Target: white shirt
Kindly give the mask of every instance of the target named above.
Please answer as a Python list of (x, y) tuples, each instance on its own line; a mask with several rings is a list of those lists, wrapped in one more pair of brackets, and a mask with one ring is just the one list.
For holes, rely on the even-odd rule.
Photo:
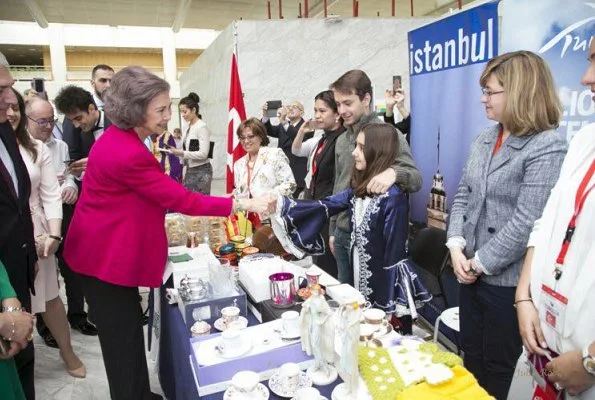
[(105, 120), (105, 113), (102, 111), (100, 111), (100, 117), (97, 125), (99, 129), (95, 130), (93, 133), (96, 142), (99, 139), (104, 132)]
[(70, 187), (78, 191), (78, 188), (75, 182), (75, 177), (67, 172), (65, 163), (63, 162), (70, 160), (68, 145), (64, 141), (51, 137), (45, 144), (50, 152), (53, 166), (57, 176), (63, 176), (65, 179), (61, 186), (61, 190), (67, 187)]
[[(548, 347), (559, 353), (580, 350), (595, 340), (595, 245), (595, 189), (591, 191), (585, 201), (582, 211), (577, 220), (576, 228), (563, 265), (561, 278), (556, 282), (553, 274), (557, 257), (569, 222), (574, 211), (576, 193), (579, 185), (595, 157), (595, 122), (582, 128), (572, 139), (557, 182), (553, 189), (540, 219), (536, 221), (528, 243), (528, 247), (535, 247), (531, 269), (531, 295), (536, 308), (541, 309), (542, 287), (543, 283), (568, 298), (564, 322), (561, 326), (561, 333), (558, 333), (540, 318), (541, 325)], [(577, 399), (595, 399), (595, 386), (575, 398)], [(586, 189), (595, 184), (595, 177), (592, 177)]]
[(103, 111), (104, 109), (104, 102), (97, 96), (95, 92), (93, 92), (93, 97), (95, 104), (99, 110)]
[(0, 160), (1, 160), (12, 179), (17, 196), (17, 198), (19, 194), (18, 187), (18, 180), (16, 172), (14, 168), (14, 165), (9, 153), (5, 146), (4, 142), (0, 138)]

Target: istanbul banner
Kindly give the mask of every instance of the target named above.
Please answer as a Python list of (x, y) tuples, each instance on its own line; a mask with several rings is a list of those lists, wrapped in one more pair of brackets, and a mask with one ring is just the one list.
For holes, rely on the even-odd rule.
[(558, 0), (503, 0), (502, 5), (502, 51), (527, 50), (536, 52), (547, 61), (552, 71), (564, 109), (559, 131), (568, 141), (583, 126), (595, 120), (595, 107), (591, 99), (592, 95), (589, 88), (581, 85), (580, 80), (587, 66), (587, 60), (591, 37), (595, 32), (595, 2), (583, 0), (566, 0), (562, 3)]
[(445, 229), (452, 198), (456, 192), (472, 141), (481, 131), (495, 123), (486, 119), (484, 106), (480, 103), (481, 91), (479, 79), (487, 61), (498, 54), (498, 24), (497, 3), (489, 2), (472, 9), (458, 13), (428, 25), (409, 32), (409, 48), (412, 128), (411, 143), (412, 152), (423, 179), (422, 189), (411, 196), (411, 219), (416, 226), (427, 225)]

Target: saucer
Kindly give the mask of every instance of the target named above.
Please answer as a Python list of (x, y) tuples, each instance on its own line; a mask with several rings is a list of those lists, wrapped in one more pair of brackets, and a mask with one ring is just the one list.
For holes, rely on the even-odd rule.
[[(224, 331), (228, 328), (227, 327), (224, 321), (223, 317), (222, 317), (218, 319), (213, 324), (216, 329), (220, 331)], [(245, 322), (246, 326), (248, 325), (248, 320), (244, 317), (239, 315), (238, 320), (239, 321)]]
[(373, 337), (376, 338), (380, 338), (385, 336), (389, 334), (393, 331), (393, 328), (391, 324), (389, 323), (385, 326), (384, 330), (382, 324), (380, 328), (380, 329), (373, 333)]
[(269, 387), (273, 393), (281, 397), (289, 398), (293, 398), (298, 390), (303, 388), (312, 386), (312, 382), (311, 378), (304, 373), (300, 371), (300, 379), (297, 387), (293, 390), (284, 387), (280, 375), (277, 371), (269, 380)]
[[(255, 400), (268, 400), (270, 395), (269, 391), (264, 384), (260, 383), (256, 386), (256, 391), (255, 395), (251, 397)], [(239, 393), (234, 386), (231, 386), (225, 391), (223, 399), (226, 400), (242, 399), (243, 400), (247, 398), (245, 394)]]
[(276, 333), (278, 333), (282, 340), (298, 340), (302, 337), (299, 331), (290, 334), (281, 328), (282, 329), (275, 330)]
[(226, 359), (233, 359), (241, 356), (249, 352), (252, 348), (252, 344), (250, 340), (246, 340), (242, 342), (242, 346), (236, 349), (231, 349), (226, 352), (221, 351), (219, 345), (215, 345), (215, 350), (218, 357)]

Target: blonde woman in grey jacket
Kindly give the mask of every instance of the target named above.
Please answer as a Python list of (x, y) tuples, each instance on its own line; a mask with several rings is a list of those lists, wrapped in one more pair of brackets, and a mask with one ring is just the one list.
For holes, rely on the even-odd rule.
[(480, 134), (474, 141), (453, 203), (448, 230), (448, 245), (455, 274), (460, 284), (460, 301), (461, 341), (467, 367), (490, 394), (500, 400), (506, 399), (522, 346), (514, 305), (515, 291), (530, 234), (535, 220), (540, 217), (550, 192), (558, 177), (566, 151), (566, 142), (556, 131), (561, 115), (561, 107), (549, 69), (543, 59), (531, 52), (520, 51), (501, 55), (489, 61), (480, 79), (483, 94), (480, 101), (485, 105), (487, 117), (497, 123)]

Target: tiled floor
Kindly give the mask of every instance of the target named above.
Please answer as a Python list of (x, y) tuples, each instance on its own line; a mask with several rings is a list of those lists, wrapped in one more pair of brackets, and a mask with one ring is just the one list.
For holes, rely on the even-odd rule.
[[(98, 338), (83, 335), (77, 331), (72, 331), (72, 343), (75, 351), (87, 367), (87, 377), (83, 379), (76, 379), (67, 374), (64, 364), (59, 355), (58, 350), (46, 346), (35, 331), (34, 339), (36, 360), (36, 398), (42, 400), (106, 400), (110, 398), (107, 380)], [(148, 360), (151, 385), (153, 392), (162, 394), (155, 368), (155, 364)], [(212, 184), (212, 194), (217, 195), (225, 194), (225, 180), (214, 180)], [(145, 308), (149, 289), (141, 289), (143, 300), (143, 308)], [(61, 282), (61, 297), (65, 302), (64, 286)]]

